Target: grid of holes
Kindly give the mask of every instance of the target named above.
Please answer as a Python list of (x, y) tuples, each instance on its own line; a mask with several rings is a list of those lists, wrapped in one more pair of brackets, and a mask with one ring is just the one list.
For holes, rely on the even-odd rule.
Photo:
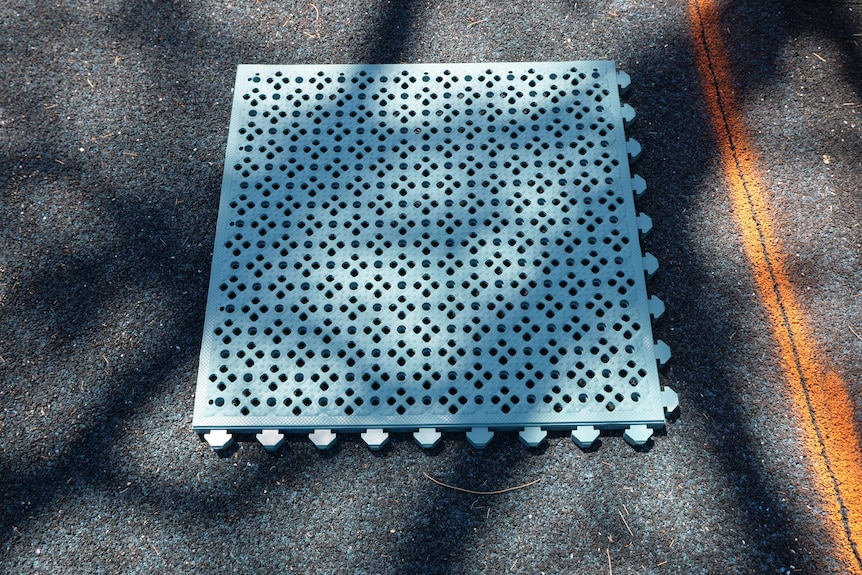
[(604, 413), (637, 410), (649, 362), (635, 343), (644, 339), (636, 304), (640, 254), (637, 238), (620, 221), (628, 207), (614, 151), (622, 130), (609, 119), (609, 80), (594, 69), (451, 72), (429, 73), (406, 67), (388, 76), (361, 69), (341, 73), (330, 69), (304, 75), (289, 71), (250, 76), (241, 91), (243, 120), (233, 139), (236, 162), (226, 167), (235, 179), (227, 226), (216, 242), (225, 266), (218, 277), (219, 306), (211, 341), (210, 408), (220, 413), (279, 417), (414, 415), (470, 418), (474, 414), (548, 415), (563, 420), (586, 410)]

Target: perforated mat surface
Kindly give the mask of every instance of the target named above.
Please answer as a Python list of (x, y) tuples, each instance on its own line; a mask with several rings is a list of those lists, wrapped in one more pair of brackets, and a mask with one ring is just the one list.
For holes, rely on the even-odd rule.
[(657, 364), (670, 354), (652, 339), (651, 317), (661, 314), (662, 302), (647, 296), (645, 274), (655, 270), (654, 258), (642, 253), (638, 234), (649, 230), (649, 219), (636, 213), (634, 201), (645, 185), (630, 173), (629, 158), (640, 146), (624, 137), (624, 126), (635, 114), (618, 95), (629, 80), (608, 61), (583, 62), (365, 66), (239, 66), (231, 119), (202, 348), (193, 426), (216, 448), (228, 443), (233, 432), (254, 433), (269, 449), (279, 446), (283, 432), (306, 432), (321, 448), (331, 445), (337, 431), (360, 432), (372, 448), (382, 446), (389, 431), (413, 431), (422, 445), (433, 445), (442, 430), (468, 431), (470, 442), (482, 447), (496, 430), (518, 430), (526, 444), (537, 444), (549, 428), (571, 430), (578, 445), (589, 445), (603, 428), (625, 428), (628, 441), (643, 444), (675, 405), (675, 393), (660, 387)]

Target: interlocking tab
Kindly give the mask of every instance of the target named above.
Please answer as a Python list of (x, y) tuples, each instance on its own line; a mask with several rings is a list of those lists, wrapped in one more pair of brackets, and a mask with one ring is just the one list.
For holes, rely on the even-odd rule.
[(600, 434), (600, 431), (593, 426), (577, 426), (572, 430), (571, 435), (575, 444), (582, 449), (587, 449), (591, 447)]
[(382, 429), (370, 429), (362, 433), (361, 432), (361, 437), (366, 443), (370, 449), (375, 451), (383, 448), (388, 442), (389, 438), (389, 434)]
[(642, 177), (638, 175), (634, 175), (631, 182), (631, 186), (635, 196), (635, 199), (640, 199), (643, 195), (647, 189), (647, 185), (645, 181)]
[(309, 434), (309, 438), (319, 450), (326, 450), (333, 446), (337, 438), (336, 434), (328, 429), (319, 429)]
[(646, 280), (659, 266), (654, 257), (641, 251), (639, 235), (650, 232), (651, 219), (636, 212), (634, 203), (647, 184), (628, 167), (642, 147), (623, 132), (635, 110), (620, 103), (620, 89), (629, 86), (629, 76), (605, 61), (538, 63), (277, 66), (245, 65), (238, 68), (207, 306), (193, 425), (216, 449), (228, 445), (233, 433), (254, 434), (268, 450), (282, 445), (285, 433), (305, 433), (322, 450), (334, 445), (338, 432), (359, 433), (372, 450), (384, 447), (391, 432), (411, 432), (422, 447), (434, 447), (444, 431), (466, 431), (471, 445), (485, 447), (497, 431), (515, 431), (526, 445), (539, 445), (549, 430), (570, 430), (578, 446), (590, 447), (602, 429), (627, 429), (626, 439), (637, 446), (665, 423), (665, 409), (672, 399), (660, 387), (657, 364), (670, 358), (669, 349), (654, 340), (651, 323), (664, 309), (660, 300), (647, 296)]
[(414, 438), (423, 448), (430, 449), (436, 446), (442, 437), (442, 433), (432, 428), (420, 428), (418, 431), (414, 432)]
[(540, 445), (547, 435), (546, 431), (539, 427), (525, 427), (519, 434), (519, 440), (525, 445), (529, 447), (536, 447)]
[(474, 428), (467, 432), (466, 435), (468, 442), (477, 449), (484, 449), (490, 442), (493, 438), (494, 432), (489, 430), (487, 427), (481, 427), (477, 428)]
[(256, 435), (256, 439), (269, 451), (275, 451), (283, 445), (286, 439), (284, 435), (277, 430), (268, 429), (262, 431)]
[(652, 221), (650, 217), (645, 214), (639, 214), (637, 217), (637, 224), (640, 231), (641, 237), (647, 237), (652, 230)]
[(232, 435), (223, 429), (216, 429), (203, 434), (204, 438), (213, 450), (219, 450), (224, 449), (233, 444), (234, 439)]
[(637, 447), (644, 446), (653, 434), (653, 430), (647, 426), (642, 424), (637, 425), (633, 425), (627, 428), (624, 433), (624, 439), (631, 445)]

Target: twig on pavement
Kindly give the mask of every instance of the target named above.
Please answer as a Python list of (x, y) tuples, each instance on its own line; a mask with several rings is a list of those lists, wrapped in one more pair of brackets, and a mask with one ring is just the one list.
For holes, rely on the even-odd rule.
[(440, 486), (457, 491), (475, 495), (497, 495), (525, 488), (535, 484), (541, 481), (541, 477), (527, 483), (499, 490), (489, 491), (480, 491), (472, 490), (450, 485), (438, 480), (423, 472), (425, 478)]
[(620, 516), (626, 528), (632, 537), (634, 537), (634, 535), (621, 510), (618, 510)]

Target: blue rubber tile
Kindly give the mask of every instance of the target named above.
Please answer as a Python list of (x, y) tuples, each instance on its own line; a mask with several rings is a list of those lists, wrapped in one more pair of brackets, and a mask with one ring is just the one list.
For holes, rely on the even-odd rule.
[(605, 60), (549, 63), (431, 64), (377, 66), (242, 66), (238, 69), (204, 331), (193, 426), (218, 448), (231, 442), (233, 432), (254, 433), (267, 448), (278, 448), (284, 432), (307, 433), (321, 449), (332, 444), (338, 431), (359, 432), (372, 449), (384, 445), (390, 432), (413, 432), (422, 446), (434, 445), (443, 430), (464, 431), (477, 448), (486, 445), (496, 430), (518, 430), (527, 446), (540, 443), (548, 430), (572, 430), (576, 444), (587, 447), (602, 429), (625, 429), (628, 442), (642, 445), (676, 405), (674, 392), (659, 385), (658, 366), (670, 356), (664, 344), (653, 340), (651, 323), (664, 306), (646, 293), (646, 277), (656, 270), (656, 259), (642, 253), (639, 239), (650, 227), (649, 218), (636, 214), (634, 200), (646, 187), (628, 166), (641, 147), (623, 133), (635, 112), (619, 100), (629, 78)]

